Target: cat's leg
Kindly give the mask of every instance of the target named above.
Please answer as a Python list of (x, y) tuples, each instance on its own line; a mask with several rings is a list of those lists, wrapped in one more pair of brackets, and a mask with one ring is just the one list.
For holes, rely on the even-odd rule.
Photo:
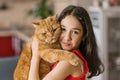
[(14, 80), (28, 80), (29, 71), (30, 67), (30, 63), (32, 54), (31, 51), (32, 53), (31, 48), (31, 42), (29, 42), (25, 45), (24, 49), (23, 49), (17, 64), (16, 68), (14, 72)]
[(47, 61), (51, 63), (55, 62), (59, 60), (60, 62), (62, 60), (67, 61), (73, 65), (75, 65), (75, 66), (79, 64), (80, 62), (81, 64), (81, 59), (76, 55), (71, 52), (63, 50), (57, 49), (45, 49), (47, 50), (40, 51), (39, 56), (40, 54), (40, 57)]

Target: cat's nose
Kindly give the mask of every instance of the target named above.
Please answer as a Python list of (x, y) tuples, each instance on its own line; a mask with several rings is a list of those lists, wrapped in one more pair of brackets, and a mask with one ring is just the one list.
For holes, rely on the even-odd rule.
[(52, 42), (52, 38), (47, 38), (46, 41), (47, 43), (51, 43)]
[(52, 39), (49, 39), (49, 43), (52, 44), (56, 42), (58, 40), (54, 38), (50, 38)]
[(57, 40), (56, 38), (52, 38), (51, 43), (55, 43)]
[(53, 34), (48, 33), (47, 36), (48, 34), (49, 38), (52, 38), (53, 36)]

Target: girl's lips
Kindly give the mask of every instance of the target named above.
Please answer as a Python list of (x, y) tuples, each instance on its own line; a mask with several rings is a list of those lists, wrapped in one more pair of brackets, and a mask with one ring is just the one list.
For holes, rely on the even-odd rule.
[(63, 42), (63, 43), (65, 46), (69, 46), (70, 44), (66, 42)]

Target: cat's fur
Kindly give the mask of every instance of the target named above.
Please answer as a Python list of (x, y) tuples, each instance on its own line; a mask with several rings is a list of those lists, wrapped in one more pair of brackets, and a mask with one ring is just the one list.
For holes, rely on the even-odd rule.
[(80, 64), (79, 63), (81, 60), (74, 54), (70, 52), (63, 50), (61, 50), (60, 45), (58, 40), (59, 38), (59, 36), (61, 32), (61, 28), (59, 22), (57, 22), (57, 17), (56, 15), (54, 16), (49, 17), (46, 19), (40, 20), (39, 22), (35, 22), (33, 23), (36, 28), (35, 27), (35, 31), (34, 35), (33, 35), (31, 40), (27, 43), (26, 44), (22, 52), (16, 68), (14, 74), (14, 80), (28, 80), (29, 71), (30, 67), (31, 58), (32, 54), (31, 46), (32, 44), (33, 38), (38, 40), (38, 54), (39, 54), (41, 58), (40, 63), (40, 80), (50, 71), (50, 63), (56, 62), (58, 60), (64, 60), (69, 62), (74, 65)]

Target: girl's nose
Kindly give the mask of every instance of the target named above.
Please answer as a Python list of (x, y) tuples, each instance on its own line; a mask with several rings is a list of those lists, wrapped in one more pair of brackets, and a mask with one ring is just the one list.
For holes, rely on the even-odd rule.
[(64, 38), (65, 41), (70, 41), (71, 39), (71, 34), (72, 33), (69, 32), (65, 33)]

